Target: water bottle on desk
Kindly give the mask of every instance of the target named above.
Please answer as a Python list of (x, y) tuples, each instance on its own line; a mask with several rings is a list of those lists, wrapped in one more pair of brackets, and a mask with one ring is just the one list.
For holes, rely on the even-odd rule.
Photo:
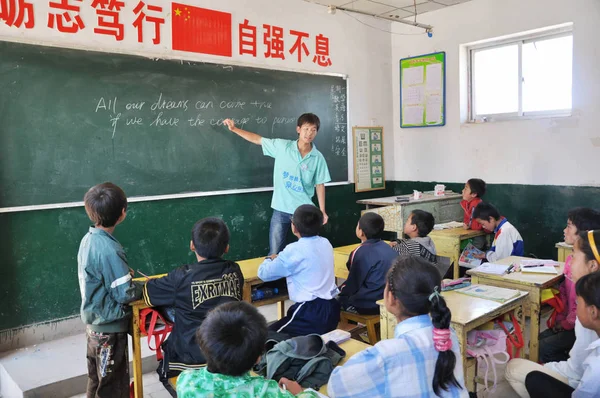
[(252, 301), (257, 301), (270, 298), (277, 294), (279, 292), (278, 288), (274, 288), (264, 287), (266, 288), (256, 289), (252, 291), (251, 296)]

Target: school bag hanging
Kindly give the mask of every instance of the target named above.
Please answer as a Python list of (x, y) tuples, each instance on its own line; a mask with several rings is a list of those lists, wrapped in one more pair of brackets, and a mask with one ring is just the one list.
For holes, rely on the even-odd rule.
[[(141, 333), (147, 335), (148, 339), (148, 346), (152, 351), (156, 351), (156, 355), (158, 362), (164, 358), (160, 348), (169, 333), (172, 331), (173, 323), (166, 319), (168, 316), (163, 315), (160, 311), (154, 308), (145, 308), (140, 311), (139, 329)], [(151, 344), (152, 339), (154, 339), (155, 345), (153, 348)]]
[(546, 323), (549, 329), (553, 329), (556, 323), (556, 319), (558, 314), (564, 312), (565, 308), (565, 304), (560, 297), (558, 289), (550, 288), (548, 289), (543, 289), (541, 295), (541, 303), (550, 305), (553, 309), (551, 314)]
[[(507, 336), (503, 330), (492, 329), (494, 330), (473, 330), (467, 333), (467, 354), (476, 359), (478, 368), (485, 366), (484, 383), (486, 391), (494, 392), (497, 384), (497, 377), (496, 364), (506, 364), (510, 358), (508, 353), (506, 344)], [(491, 368), (494, 377), (491, 389), (488, 386), (488, 375)]]

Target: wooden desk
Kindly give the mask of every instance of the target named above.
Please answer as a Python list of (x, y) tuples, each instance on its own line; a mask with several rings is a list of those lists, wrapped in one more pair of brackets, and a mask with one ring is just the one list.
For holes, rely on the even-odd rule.
[[(527, 303), (528, 292), (521, 292), (520, 296), (503, 303), (485, 299), (470, 296), (451, 291), (441, 292), (452, 314), (451, 327), (455, 330), (460, 345), (460, 349), (466, 386), (468, 391), (475, 392), (476, 361), (472, 359), (467, 359), (467, 335), (469, 331), (473, 330), (498, 317), (511, 312), (523, 306)], [(384, 299), (377, 302), (381, 306), (380, 310), (381, 318), (381, 339), (394, 338), (394, 330), (397, 324), (395, 316), (388, 312), (385, 307)], [(524, 331), (524, 322), (523, 311), (520, 311), (519, 323)], [(467, 372), (472, 368), (472, 378)]]
[(463, 220), (463, 211), (459, 204), (462, 199), (462, 195), (451, 191), (446, 191), (445, 195), (437, 197), (433, 195), (433, 192), (424, 192), (421, 199), (416, 200), (412, 199), (413, 195), (400, 195), (409, 198), (408, 202), (401, 203), (395, 202), (397, 196), (370, 199), (358, 200), (357, 203), (366, 205), (366, 210), (361, 213), (368, 211), (380, 214), (385, 222), (385, 231), (394, 232), (402, 238), (403, 230), (403, 226), (411, 212), (416, 209), (427, 211), (433, 215), (436, 223), (442, 223), (459, 220)]
[[(251, 301), (251, 287), (265, 283), (257, 277), (258, 268), (264, 260), (264, 256), (259, 258), (237, 261), (244, 277), (244, 281), (242, 297), (244, 301), (246, 301), (257, 307), (270, 304), (277, 304), (279, 320), (285, 315), (285, 301), (290, 297), (287, 295), (281, 295), (267, 299), (254, 302)], [(141, 359), (141, 337), (143, 337), (140, 331), (139, 324), (140, 317), (139, 315), (141, 310), (149, 307), (142, 299), (131, 303), (133, 315), (132, 324), (132, 338), (134, 393), (134, 398), (143, 398), (143, 389)], [(168, 274), (153, 275), (149, 278), (158, 278)], [(147, 278), (138, 278), (134, 281), (145, 281)]]
[[(337, 366), (342, 366), (353, 356), (357, 353), (362, 351), (372, 346), (365, 343), (354, 339), (350, 339), (340, 344), (340, 347), (346, 352), (346, 356), (340, 361)], [(327, 384), (321, 387), (319, 391), (322, 394), (327, 395)]]
[(567, 257), (573, 253), (573, 246), (569, 245), (564, 242), (560, 242), (555, 245), (557, 249), (557, 260), (560, 262), (565, 262)]
[(442, 256), (449, 257), (454, 264), (453, 267), (453, 279), (457, 279), (459, 276), (459, 260), (461, 252), (460, 248), (461, 242), (478, 236), (485, 236), (489, 234), (481, 230), (477, 231), (469, 230), (460, 227), (458, 228), (440, 230), (434, 230), (428, 235), (434, 242), (438, 256)]
[[(349, 359), (357, 353), (367, 348), (372, 347), (368, 344), (352, 339), (351, 339), (344, 342), (339, 345), (346, 353), (346, 355), (340, 362), (337, 366), (341, 366), (345, 364)], [(320, 388), (319, 393), (327, 396), (327, 383)], [(177, 377), (175, 377), (170, 379), (170, 383), (176, 390), (177, 381)], [(251, 373), (252, 375), (257, 376), (252, 370)]]
[[(530, 330), (529, 359), (534, 362), (537, 362), (539, 357), (539, 337), (540, 321), (541, 291), (558, 283), (563, 279), (564, 262), (560, 267), (557, 267), (558, 274), (554, 275), (530, 273), (526, 274), (518, 272), (502, 275), (494, 275), (482, 273), (472, 269), (466, 272), (471, 276), (473, 284), (483, 284), (525, 291), (529, 292), (527, 305), (524, 307), (525, 315), (531, 318)], [(521, 260), (530, 259), (525, 257), (512, 256), (494, 263), (507, 265), (514, 264), (519, 264)]]

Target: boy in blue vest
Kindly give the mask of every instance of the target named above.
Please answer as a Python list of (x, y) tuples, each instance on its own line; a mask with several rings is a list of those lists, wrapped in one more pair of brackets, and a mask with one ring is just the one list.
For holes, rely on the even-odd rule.
[(82, 239), (78, 254), (78, 275), (82, 299), (81, 310), (81, 318), (86, 325), (87, 343), (87, 360), (88, 372), (87, 397), (102, 398), (129, 397), (129, 381), (128, 342), (127, 332), (130, 328), (132, 311), (128, 303), (141, 297), (141, 289), (134, 285), (123, 247), (113, 236), (114, 228), (126, 218), (127, 199), (122, 189), (114, 184), (107, 182), (90, 188), (84, 197), (85, 211), (94, 225)]
[(391, 246), (381, 239), (385, 224), (383, 218), (378, 214), (371, 212), (367, 212), (360, 219), (356, 228), (356, 235), (361, 241), (361, 245), (350, 254), (347, 264), (349, 275), (347, 280), (342, 286), (338, 300), (345, 311), (366, 315), (372, 315), (379, 314), (379, 306), (376, 302), (382, 299), (388, 271), (398, 254)]
[(289, 298), (296, 303), (290, 307), (286, 316), (273, 324), (268, 328), (279, 333), (283, 333), (292, 337), (314, 333), (323, 334), (335, 329), (340, 319), (340, 306), (335, 297), (339, 292), (335, 283), (333, 253), (333, 249), (329, 241), (325, 238), (317, 236), (323, 224), (323, 213), (313, 205), (301, 205), (294, 213), (292, 219), (292, 231), (299, 240), (289, 245), (278, 255), (274, 254), (264, 260), (258, 270), (258, 277), (264, 281), (272, 281), (286, 277)]

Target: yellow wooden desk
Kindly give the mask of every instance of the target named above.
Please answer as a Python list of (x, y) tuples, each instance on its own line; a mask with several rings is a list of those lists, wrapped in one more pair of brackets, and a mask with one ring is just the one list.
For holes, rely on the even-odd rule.
[[(518, 272), (502, 275), (495, 275), (478, 272), (475, 268), (466, 272), (471, 276), (473, 284), (483, 284), (525, 291), (529, 292), (527, 305), (524, 307), (525, 315), (531, 318), (530, 329), (529, 358), (532, 362), (537, 362), (539, 357), (539, 337), (540, 321), (541, 291), (558, 283), (563, 279), (564, 262), (557, 268), (558, 274), (554, 275), (529, 273), (525, 274)], [(507, 265), (514, 264), (519, 264), (521, 260), (532, 258), (512, 256), (494, 263)]]
[[(465, 380), (468, 391), (475, 392), (476, 361), (472, 359), (467, 359), (467, 335), (469, 331), (473, 330), (498, 317), (524, 306), (527, 302), (528, 293), (521, 291), (521, 295), (509, 301), (503, 303), (471, 296), (451, 291), (441, 292), (452, 314), (451, 327), (455, 330), (459, 342)], [(395, 316), (388, 312), (385, 306), (383, 299), (377, 302), (381, 306), (380, 310), (381, 318), (381, 339), (390, 339), (394, 337), (394, 330), (397, 324)], [(524, 330), (524, 322), (523, 311), (516, 311), (522, 313), (518, 320), (522, 330)], [(472, 376), (466, 372), (471, 371)]]
[[(349, 245), (337, 247), (334, 248), (334, 273), (336, 278), (344, 279), (348, 279), (349, 272), (346, 266), (349, 256), (353, 250), (355, 250), (362, 243), (357, 243)], [(391, 242), (387, 241), (385, 242), (389, 244)]]
[(481, 230), (477, 231), (469, 230), (460, 227), (458, 228), (440, 230), (434, 230), (430, 232), (429, 236), (434, 242), (438, 256), (442, 256), (449, 257), (454, 264), (453, 267), (453, 279), (457, 279), (459, 276), (459, 260), (461, 252), (460, 250), (461, 242), (478, 236), (485, 236), (489, 234)]
[[(344, 342), (339, 345), (346, 353), (346, 355), (340, 362), (337, 366), (341, 366), (345, 364), (349, 359), (357, 353), (367, 348), (371, 347), (371, 345), (352, 339), (351, 339)], [(327, 383), (320, 388), (319, 393), (327, 396)], [(177, 381), (177, 377), (175, 377), (170, 379), (170, 383), (176, 390)], [(251, 372), (252, 375), (257, 375), (253, 372)]]
[[(281, 295), (264, 300), (253, 302), (251, 300), (251, 293), (252, 287), (264, 283), (257, 277), (258, 268), (264, 260), (264, 256), (259, 258), (237, 261), (244, 277), (243, 294), (243, 300), (248, 302), (257, 307), (275, 303), (277, 304), (279, 320), (283, 317), (285, 312), (285, 301), (290, 297), (287, 295)], [(133, 360), (134, 398), (143, 398), (142, 370), (141, 365), (141, 339), (142, 335), (139, 326), (139, 315), (141, 310), (149, 307), (143, 300), (139, 300), (131, 303), (133, 315), (132, 324)], [(149, 278), (157, 278), (165, 276), (167, 274), (153, 275)], [(147, 278), (138, 278), (134, 281), (145, 281)]]
[(560, 242), (555, 245), (557, 249), (557, 260), (560, 262), (565, 262), (567, 257), (573, 253), (573, 246), (565, 243), (566, 242)]

